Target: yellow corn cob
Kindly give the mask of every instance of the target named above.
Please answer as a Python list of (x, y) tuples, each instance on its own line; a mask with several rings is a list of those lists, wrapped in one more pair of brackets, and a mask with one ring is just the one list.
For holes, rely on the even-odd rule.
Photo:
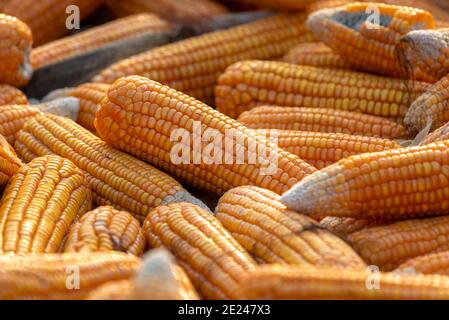
[[(220, 199), (216, 209), (216, 217), (240, 244), (253, 256), (259, 261), (266, 263), (328, 265), (340, 267), (364, 268), (366, 266), (362, 259), (344, 242), (329, 232), (321, 228), (317, 222), (296, 212), (288, 212), (284, 205), (277, 201), (278, 195), (270, 191), (256, 187), (245, 186), (232, 189), (224, 194)], [(296, 215), (296, 219), (289, 218), (292, 215)]]
[(433, 142), (437, 142), (447, 140), (449, 140), (449, 122), (444, 125), (428, 135), (420, 144), (420, 145), (424, 145), (429, 144)]
[(42, 0), (38, 1), (30, 0), (10, 0), (3, 9), (4, 13), (18, 18), (25, 22), (30, 28), (32, 32), (34, 40), (34, 45), (37, 46), (49, 41), (53, 40), (67, 33), (69, 29), (66, 23), (75, 23), (78, 16), (76, 11), (72, 11), (75, 5), (79, 10), (79, 16), (82, 20), (90, 14), (102, 4), (104, 0)]
[(135, 75), (144, 76), (167, 85), (209, 104), (213, 103), (214, 89), (217, 79), (226, 68), (233, 63), (243, 59), (272, 59), (281, 57), (293, 46), (302, 42), (311, 41), (310, 32), (305, 28), (304, 23), (306, 17), (302, 12), (293, 14), (283, 14), (270, 17), (222, 31), (213, 32), (156, 48), (113, 64), (94, 77), (94, 82), (111, 83), (122, 76)]
[[(256, 185), (281, 194), (306, 175), (317, 170), (296, 156), (284, 151), (264, 137), (258, 135), (231, 119), (202, 103), (180, 92), (143, 77), (132, 76), (119, 79), (109, 89), (107, 98), (103, 100), (100, 108), (96, 114), (95, 126), (102, 139), (117, 148), (151, 163), (183, 179), (194, 186), (220, 195), (231, 188), (242, 185)], [(205, 151), (210, 143), (204, 136), (208, 131), (216, 143), (220, 140), (220, 146), (216, 145), (213, 156)], [(182, 142), (177, 142), (177, 134), (181, 134)], [(201, 150), (197, 147), (195, 140), (200, 140)], [(193, 159), (196, 153), (200, 153), (201, 159)], [(183, 152), (182, 157), (178, 159), (179, 151)], [(194, 142), (190, 146), (191, 136)], [(241, 158), (238, 153), (245, 153)], [(251, 160), (253, 156), (259, 158)]]
[(314, 216), (344, 216), (364, 219), (379, 218), (393, 220), (434, 215), (443, 215), (449, 213), (449, 140), (428, 145), (390, 150), (374, 153), (367, 153), (353, 156), (342, 160), (307, 177), (283, 195), (281, 201), (293, 210)]
[(15, 148), (19, 156), (25, 161), (31, 161), (34, 157), (50, 154), (55, 154), (73, 161), (78, 167), (84, 171), (93, 192), (93, 200), (96, 205), (111, 205), (119, 210), (124, 210), (131, 213), (142, 222), (149, 211), (159, 205), (183, 201), (192, 202), (205, 207), (202, 203), (191, 195), (175, 180), (151, 166), (113, 148), (94, 135), (71, 120), (48, 114), (41, 114), (27, 121), (23, 128), (16, 135)]
[(422, 255), (449, 250), (449, 241), (447, 236), (449, 233), (449, 217), (439, 217), (415, 220), (410, 220), (389, 224), (389, 225), (370, 228), (358, 231), (348, 236), (347, 241), (362, 257), (369, 264), (375, 265), (384, 270), (388, 271), (394, 269), (404, 262), (408, 260)]
[(282, 62), (268, 61), (242, 61), (231, 66), (219, 77), (217, 86), (215, 90), (215, 104), (218, 110), (231, 117), (236, 118), (243, 112), (257, 106), (264, 105), (276, 105), (280, 106), (326, 108), (358, 112), (400, 120), (405, 114), (411, 102), (419, 96), (430, 85), (422, 82), (415, 82), (377, 76), (345, 70), (338, 70), (294, 65)]
[(28, 103), (27, 96), (26, 98), (25, 94), (18, 89), (14, 87), (7, 85), (0, 85), (0, 106), (3, 105), (17, 104), (20, 105), (27, 105)]
[(342, 133), (372, 137), (378, 137), (394, 139), (404, 139), (409, 137), (408, 133), (405, 127), (393, 121), (381, 117), (349, 111), (321, 108), (284, 107), (268, 106), (260, 106), (244, 112), (238, 117), (238, 121), (248, 128), (257, 129), (272, 129), (302, 131), (329, 133)]
[(61, 251), (66, 236), (72, 223), (80, 218), (83, 214), (91, 209), (92, 203), (92, 194), (84, 173), (70, 161), (56, 156), (44, 156), (36, 159), (21, 167), (15, 175), (10, 180), (0, 203), (0, 254), (11, 253), (19, 254), (36, 253), (56, 253)]
[(284, 300), (295, 299), (355, 299), (359, 300), (384, 299), (449, 299), (449, 277), (434, 275), (409, 275), (403, 276), (393, 273), (373, 273), (369, 271), (360, 271), (347, 269), (341, 270), (330, 267), (290, 266), (275, 266), (261, 267), (245, 275), (237, 295), (242, 299), (258, 300), (263, 299), (280, 299)]
[(294, 47), (289, 51), (285, 54), (282, 60), (289, 63), (300, 65), (306, 65), (310, 66), (326, 68), (345, 69), (349, 69), (351, 68), (350, 64), (346, 61), (338, 54), (324, 44), (319, 42), (314, 43), (306, 43), (300, 44)]
[(215, 217), (206, 211), (194, 205), (187, 203), (180, 203), (158, 207), (148, 214), (143, 226), (144, 232), (151, 247), (164, 247), (172, 252), (177, 259), (179, 264), (187, 273), (195, 287), (202, 296), (208, 299), (236, 299), (235, 293), (241, 276), (255, 267), (255, 263), (248, 254)]
[(138, 221), (129, 212), (116, 210), (109, 206), (101, 206), (87, 213), (77, 222), (72, 225), (64, 248), (64, 252), (90, 252), (113, 251), (120, 251), (138, 256), (143, 253), (145, 246), (145, 238)]
[(361, 70), (398, 77), (407, 77), (396, 54), (395, 49), (401, 37), (411, 31), (421, 29), (433, 29), (435, 24), (431, 14), (425, 10), (402, 6), (396, 6), (378, 3), (362, 3), (358, 2), (335, 8), (316, 11), (309, 16), (307, 24), (315, 38), (325, 43), (339, 54), (354, 67)]
[(145, 12), (152, 12), (160, 16), (165, 19), (174, 21), (183, 24), (187, 24), (218, 15), (225, 14), (229, 12), (223, 5), (212, 0), (160, 0), (156, 1), (150, 0), (108, 0), (106, 3), (110, 9), (115, 15), (120, 16)]
[(404, 119), (404, 122), (408, 130), (411, 134), (415, 134), (421, 131), (429, 124), (432, 131), (442, 126), (449, 121), (449, 109), (448, 105), (449, 97), (449, 75), (444, 77), (436, 83), (431, 86), (420, 96), (412, 103)]
[(355, 232), (369, 228), (375, 227), (388, 224), (388, 222), (386, 221), (371, 219), (373, 220), (367, 220), (350, 218), (332, 217), (327, 217), (320, 221), (320, 226), (330, 231), (338, 236), (343, 239), (347, 239), (349, 235)]
[(29, 55), (33, 42), (31, 31), (25, 23), (15, 17), (14, 17), (0, 13), (0, 83), (13, 85), (14, 86), (22, 86), (27, 84), (32, 75), (32, 68), (29, 62)]
[(86, 299), (90, 292), (106, 282), (130, 278), (141, 265), (140, 259), (134, 256), (116, 252), (106, 253), (72, 254), (47, 254), (19, 256), (9, 255), (0, 255), (0, 299)]
[(443, 252), (433, 253), (417, 257), (409, 260), (399, 266), (395, 271), (401, 272), (410, 273), (408, 272), (423, 274), (432, 274), (449, 275), (449, 251), (445, 251)]
[(53, 41), (32, 50), (30, 58), (32, 66), (36, 69), (85, 53), (110, 44), (114, 42), (145, 35), (154, 34), (165, 31), (170, 30), (171, 27), (169, 23), (155, 15), (147, 13), (143, 14), (134, 15), (113, 21), (64, 38)]
[(400, 148), (400, 146), (397, 142), (387, 139), (360, 136), (338, 133), (324, 133), (296, 131), (274, 130), (264, 131), (266, 130), (258, 130), (259, 133), (265, 132), (268, 137), (281, 148), (286, 151), (296, 155), (300, 158), (316, 168), (321, 169), (350, 156), (360, 154)]
[(6, 185), (9, 180), (20, 168), (23, 164), (21, 160), (17, 156), (14, 150), (4, 137), (0, 133), (0, 186)]
[(97, 133), (94, 124), (95, 115), (99, 107), (99, 105), (103, 98), (105, 97), (110, 85), (106, 84), (96, 83), (87, 83), (81, 85), (74, 89), (70, 91), (70, 95), (79, 99), (80, 103), (80, 110), (77, 122), (85, 128), (94, 133)]
[[(427, 0), (382, 0), (380, 1), (373, 1), (377, 2), (394, 5), (411, 7), (421, 9), (427, 11), (432, 14), (435, 20), (445, 21), (449, 19), (449, 15), (447, 11), (443, 9), (439, 6)], [(368, 0), (364, 0), (360, 2), (372, 2)]]

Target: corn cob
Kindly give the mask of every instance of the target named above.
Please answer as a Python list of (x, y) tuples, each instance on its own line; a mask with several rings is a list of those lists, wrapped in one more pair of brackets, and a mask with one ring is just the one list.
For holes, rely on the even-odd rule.
[(430, 84), (377, 76), (345, 70), (335, 70), (305, 66), (299, 66), (281, 62), (269, 61), (242, 61), (231, 66), (219, 77), (217, 86), (215, 90), (215, 104), (218, 110), (235, 119), (243, 112), (257, 106), (264, 105), (276, 105), (280, 106), (326, 108), (359, 112), (399, 120), (403, 118), (411, 102), (424, 92)]
[(101, 206), (85, 214), (79, 221), (74, 223), (72, 226), (64, 248), (64, 252), (90, 252), (113, 251), (120, 251), (138, 256), (143, 253), (145, 246), (145, 239), (138, 220), (136, 220), (129, 212), (116, 210), (109, 206)]
[(244, 276), (238, 295), (241, 299), (257, 300), (262, 299), (354, 299), (360, 300), (385, 299), (431, 299), (449, 299), (449, 277), (433, 275), (411, 275), (403, 276), (393, 273), (377, 273), (369, 270), (363, 271), (346, 269), (341, 270), (330, 267), (290, 266), (282, 266), (276, 265), (261, 267)]
[(449, 121), (449, 75), (444, 77), (436, 83), (428, 88), (427, 90), (412, 103), (404, 119), (404, 123), (411, 134), (416, 134), (426, 127), (429, 123), (432, 131), (439, 128)]
[(106, 3), (112, 12), (117, 16), (121, 16), (145, 12), (151, 12), (165, 19), (174, 21), (183, 24), (189, 24), (206, 18), (210, 18), (217, 15), (225, 14), (229, 12), (223, 5), (213, 0), (161, 0), (157, 1), (149, 0), (129, 0), (125, 1), (121, 0), (108, 0)]
[(355, 232), (348, 236), (347, 241), (362, 257), (369, 264), (375, 265), (384, 270), (388, 271), (394, 269), (404, 262), (408, 260), (422, 255), (449, 250), (449, 242), (447, 236), (449, 232), (449, 217), (436, 217), (424, 219), (410, 220), (393, 223), (388, 225), (365, 229)]
[(324, 68), (343, 69), (351, 69), (350, 64), (346, 61), (338, 54), (324, 44), (319, 42), (313, 43), (306, 43), (300, 44), (294, 47), (289, 51), (285, 54), (282, 60), (289, 63), (300, 65), (305, 65)]
[(429, 144), (434, 142), (438, 142), (446, 140), (449, 140), (449, 122), (444, 125), (428, 135), (420, 144), (420, 145), (424, 145)]
[[(258, 135), (206, 105), (180, 92), (143, 77), (132, 76), (119, 79), (109, 89), (107, 98), (103, 100), (100, 108), (96, 114), (95, 126), (102, 139), (117, 148), (151, 163), (181, 178), (194, 186), (220, 195), (231, 188), (242, 185), (256, 185), (281, 194), (306, 175), (317, 170), (296, 156), (284, 151), (264, 137)], [(211, 155), (210, 144), (209, 138), (213, 138), (216, 144)], [(200, 150), (195, 142), (190, 145), (191, 136), (201, 144)], [(201, 153), (201, 159), (195, 159), (195, 153)], [(183, 140), (178, 143), (178, 133)], [(182, 154), (179, 159), (179, 147)], [(189, 154), (193, 154), (193, 162)]]
[(381, 117), (349, 111), (321, 108), (284, 107), (268, 106), (260, 106), (244, 112), (238, 117), (238, 121), (248, 128), (255, 129), (271, 129), (301, 131), (328, 133), (341, 133), (372, 137), (377, 137), (395, 139), (404, 139), (409, 137), (408, 133), (405, 127), (395, 122)]
[(306, 9), (307, 13), (311, 14), (312, 13), (319, 10), (332, 8), (341, 7), (341, 6), (357, 1), (355, 0), (318, 0), (313, 2), (308, 5)]
[(215, 217), (197, 206), (187, 203), (180, 203), (158, 207), (148, 214), (143, 226), (150, 247), (164, 247), (172, 252), (177, 259), (180, 266), (185, 270), (198, 292), (206, 299), (236, 299), (235, 292), (238, 286), (241, 276), (255, 267), (255, 263), (248, 254)]
[[(434, 4), (427, 0), (383, 0), (379, 1), (373, 1), (376, 2), (400, 6), (404, 6), (421, 9), (427, 11), (432, 14), (432, 15), (436, 21), (445, 21), (449, 19), (449, 15), (446, 10), (442, 9), (439, 5)], [(372, 1), (366, 0), (361, 1), (364, 2), (370, 2)]]
[(93, 192), (93, 198), (95, 205), (110, 205), (119, 210), (124, 210), (133, 214), (141, 223), (149, 211), (159, 205), (183, 201), (192, 202), (204, 207), (206, 206), (191, 195), (175, 180), (151, 166), (144, 163), (111, 147), (94, 135), (71, 120), (48, 114), (41, 114), (27, 121), (23, 128), (16, 135), (15, 148), (22, 159), (27, 162), (38, 156), (56, 154), (72, 161), (85, 173)]
[(222, 31), (213, 32), (156, 48), (113, 64), (94, 77), (94, 82), (111, 83), (122, 76), (139, 75), (160, 82), (209, 104), (213, 103), (214, 89), (217, 79), (226, 67), (237, 61), (244, 59), (272, 59), (281, 57), (293, 46), (302, 42), (311, 41), (310, 33), (304, 26), (305, 16), (302, 12), (293, 14), (282, 14), (270, 17)]
[(80, 110), (77, 122), (85, 128), (94, 133), (96, 133), (96, 128), (95, 130), (94, 123), (95, 115), (103, 98), (105, 97), (110, 85), (106, 84), (96, 83), (87, 83), (81, 85), (74, 89), (70, 92), (70, 96), (75, 97), (80, 100)]
[(73, 87), (62, 87), (64, 88), (59, 88), (51, 91), (46, 94), (40, 101), (43, 103), (49, 102), (57, 99), (69, 97), (71, 92), (76, 88)]
[(30, 0), (10, 0), (3, 10), (4, 13), (18, 18), (25, 22), (30, 28), (32, 32), (35, 46), (39, 46), (46, 42), (53, 40), (67, 33), (69, 29), (66, 23), (72, 23), (76, 22), (76, 16), (70, 16), (77, 12), (72, 11), (75, 6), (79, 8), (79, 15), (80, 19), (85, 18), (102, 4), (104, 0), (42, 0), (38, 1)]
[(432, 274), (449, 275), (449, 251), (442, 252), (434, 253), (417, 257), (409, 260), (399, 266), (395, 271), (402, 272), (412, 272), (422, 274)]
[(155, 15), (147, 13), (143, 14), (134, 15), (113, 21), (77, 34), (53, 41), (38, 47), (31, 51), (30, 59), (32, 66), (36, 69), (88, 52), (115, 42), (145, 35), (154, 34), (161, 32), (170, 30), (171, 27), (169, 23)]
[(17, 156), (14, 150), (4, 137), (0, 133), (0, 187), (6, 185), (9, 180), (13, 175), (17, 173), (17, 172), (23, 164), (21, 160)]
[[(344, 242), (329, 232), (321, 228), (317, 222), (296, 212), (288, 212), (284, 205), (277, 201), (278, 195), (270, 191), (256, 187), (245, 186), (232, 189), (224, 194), (220, 199), (216, 209), (216, 217), (240, 244), (257, 260), (264, 263), (299, 264), (322, 265), (331, 265), (338, 267), (365, 268), (365, 264), (359, 256)], [(296, 219), (289, 218), (292, 215), (296, 215)]]
[(0, 204), (0, 254), (11, 253), (17, 254), (38, 253), (56, 253), (61, 251), (66, 236), (72, 223), (79, 219), (83, 214), (91, 209), (92, 203), (92, 194), (84, 173), (68, 160), (55, 156), (44, 156), (36, 159), (21, 167), (11, 179), (6, 188)]
[(339, 54), (355, 68), (384, 75), (399, 77), (407, 76), (395, 52), (395, 48), (402, 36), (413, 30), (426, 29), (433, 29), (435, 24), (431, 14), (423, 10), (409, 7), (367, 2), (369, 3), (351, 3), (341, 7), (316, 11), (309, 16), (307, 24), (315, 38), (325, 43)]
[(36, 116), (42, 112), (45, 112), (67, 117), (72, 119), (76, 119), (79, 109), (79, 100), (72, 98), (64, 98), (45, 103), (31, 106), (17, 105), (10, 105), (0, 106), (0, 134), (4, 136), (8, 142), (12, 145), (14, 144), (14, 137), (17, 132), (20, 131), (24, 124), (30, 119)]
[(12, 85), (16, 87), (26, 85), (32, 76), (32, 68), (29, 62), (29, 55), (33, 42), (31, 31), (25, 23), (14, 17), (0, 13), (0, 83)]
[(349, 235), (358, 231), (370, 228), (388, 224), (388, 221), (376, 220), (372, 219), (368, 220), (350, 218), (332, 217), (327, 217), (320, 221), (320, 226), (330, 231), (335, 234), (341, 238), (346, 240)]
[(23, 92), (16, 88), (8, 85), (0, 85), (0, 106), (14, 104), (25, 105), (29, 104), (27, 98)]
[(109, 281), (116, 281), (130, 278), (141, 265), (140, 259), (134, 256), (121, 253), (110, 253), (70, 254), (52, 254), (19, 256), (7, 255), (0, 255), (0, 299), (84, 299), (97, 287)]

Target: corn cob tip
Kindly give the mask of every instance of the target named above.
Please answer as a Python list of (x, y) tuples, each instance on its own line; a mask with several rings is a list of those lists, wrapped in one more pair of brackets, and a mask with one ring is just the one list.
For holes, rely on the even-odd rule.
[(192, 204), (197, 206), (203, 209), (212, 214), (213, 214), (211, 210), (205, 203), (198, 199), (188, 192), (184, 190), (180, 190), (171, 195), (168, 196), (163, 199), (160, 205), (166, 205), (174, 203), (183, 203), (183, 202)]
[(52, 101), (57, 99), (69, 97), (71, 92), (76, 88), (74, 87), (66, 87), (57, 89), (51, 91), (41, 99), (41, 102), (44, 103)]
[(80, 104), (79, 99), (72, 97), (64, 97), (66, 98), (61, 98), (54, 100), (52, 100), (46, 103), (39, 104), (33, 105), (42, 112), (48, 113), (63, 117), (68, 118), (75, 121), (77, 120), (80, 109)]

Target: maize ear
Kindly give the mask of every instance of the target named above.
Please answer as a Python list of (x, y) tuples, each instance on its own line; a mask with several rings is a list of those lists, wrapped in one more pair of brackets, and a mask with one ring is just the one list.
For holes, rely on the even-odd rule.
[(357, 0), (317, 0), (308, 5), (306, 9), (307, 13), (311, 14), (312, 13), (319, 10), (333, 8), (342, 6), (352, 2), (355, 2)]
[(12, 253), (17, 254), (40, 253), (56, 253), (61, 251), (71, 224), (80, 218), (83, 214), (91, 209), (92, 203), (92, 194), (84, 173), (70, 161), (56, 156), (46, 156), (37, 158), (26, 165), (22, 166), (10, 180), (4, 192), (0, 205), (0, 254)]
[(204, 207), (206, 206), (191, 195), (176, 181), (169, 176), (146, 164), (109, 146), (97, 137), (71, 120), (48, 114), (41, 114), (27, 121), (21, 131), (16, 134), (15, 148), (19, 156), (25, 161), (30, 161), (36, 157), (51, 154), (55, 154), (73, 161), (79, 168), (85, 172), (88, 181), (92, 189), (94, 204), (98, 206), (105, 205), (110, 205), (119, 210), (124, 210), (133, 214), (141, 223), (149, 211), (158, 205), (184, 201), (190, 201)]
[(5, 105), (17, 104), (18, 105), (28, 105), (28, 101), (26, 95), (18, 89), (14, 87), (7, 85), (0, 85), (0, 106)]
[(242, 61), (231, 66), (219, 77), (215, 92), (215, 105), (219, 111), (233, 118), (237, 118), (241, 113), (254, 107), (262, 105), (273, 105), (295, 107), (301, 107), (326, 108), (359, 112), (398, 120), (402, 119), (412, 101), (422, 94), (429, 84), (422, 82), (390, 78), (344, 70), (320, 68), (294, 65), (282, 62), (270, 61)]
[(83, 215), (80, 220), (76, 222), (72, 225), (64, 248), (64, 252), (83, 252), (120, 251), (138, 256), (142, 254), (145, 248), (145, 238), (139, 222), (129, 212), (116, 210), (109, 206), (101, 206)]
[(387, 224), (387, 221), (377, 220), (372, 219), (368, 220), (350, 218), (332, 217), (327, 217), (320, 221), (320, 226), (330, 231), (341, 238), (346, 240), (349, 235), (358, 231)]
[(20, 168), (23, 164), (21, 160), (17, 156), (14, 150), (4, 137), (0, 133), (0, 187), (6, 185), (12, 176), (15, 175)]
[(70, 96), (70, 94), (74, 88), (75, 87), (62, 87), (64, 88), (59, 88), (51, 91), (46, 94), (40, 101), (43, 103), (49, 102), (54, 100), (62, 98), (66, 98)]
[[(216, 217), (238, 242), (253, 256), (259, 261), (265, 263), (327, 265), (338, 267), (364, 268), (366, 266), (362, 259), (344, 242), (329, 232), (321, 228), (317, 222), (296, 212), (288, 212), (284, 205), (277, 201), (278, 195), (268, 190), (249, 186), (244, 186), (232, 189), (224, 194), (219, 200), (216, 210)], [(295, 219), (290, 217), (296, 215)]]
[(409, 260), (399, 266), (395, 271), (402, 272), (411, 272), (421, 274), (432, 274), (449, 275), (449, 251), (442, 252), (434, 253), (417, 257)]
[[(255, 185), (269, 189), (279, 194), (285, 191), (303, 177), (317, 170), (298, 157), (281, 149), (264, 137), (251, 132), (236, 121), (225, 116), (208, 106), (180, 92), (143, 77), (132, 76), (119, 79), (109, 89), (107, 99), (103, 100), (100, 108), (96, 114), (95, 126), (102, 139), (117, 148), (151, 163), (183, 179), (193, 186), (220, 195), (231, 188), (243, 185)], [(211, 137), (214, 141), (213, 155), (209, 149)], [(197, 146), (197, 142), (190, 143), (191, 139), (199, 141), (201, 149)], [(200, 153), (200, 159), (195, 159), (196, 153)], [(193, 162), (189, 155), (193, 153)], [(176, 140), (182, 138), (181, 142)]]
[(231, 64), (243, 59), (272, 59), (281, 57), (293, 46), (301, 42), (310, 41), (310, 32), (305, 29), (304, 22), (306, 17), (302, 12), (292, 14), (282, 14), (270, 17), (222, 31), (213, 32), (152, 49), (146, 52), (120, 61), (110, 66), (94, 77), (93, 82), (111, 83), (123, 76), (135, 75), (144, 76), (183, 92), (208, 104), (212, 104), (216, 82), (221, 73)]
[(148, 214), (143, 226), (150, 247), (163, 247), (171, 251), (177, 259), (180, 266), (185, 270), (196, 289), (205, 299), (236, 299), (235, 293), (242, 275), (255, 268), (255, 263), (248, 254), (215, 217), (206, 211), (194, 205), (187, 203), (180, 203), (158, 207)]
[(449, 140), (449, 122), (444, 125), (428, 135), (423, 141), (421, 141), (420, 145), (424, 145), (429, 144), (434, 142), (438, 142), (446, 140)]

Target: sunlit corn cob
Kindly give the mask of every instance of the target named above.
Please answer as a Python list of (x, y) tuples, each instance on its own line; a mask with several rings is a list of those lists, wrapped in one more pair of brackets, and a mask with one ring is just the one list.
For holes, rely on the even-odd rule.
[(80, 220), (73, 224), (64, 247), (64, 252), (84, 252), (119, 251), (139, 256), (143, 253), (145, 246), (145, 239), (139, 221), (134, 218), (131, 214), (125, 211), (120, 211), (108, 206), (101, 206), (83, 215)]
[(79, 99), (80, 103), (80, 111), (78, 117), (77, 122), (85, 128), (92, 132), (97, 133), (94, 124), (95, 114), (99, 108), (99, 104), (105, 96), (110, 86), (111, 85), (99, 83), (87, 83), (81, 85), (74, 89), (70, 91), (70, 95)]
[(356, 112), (333, 109), (321, 108), (288, 107), (266, 106), (260, 106), (244, 112), (238, 117), (238, 121), (248, 128), (255, 129), (271, 129), (286, 130), (303, 131), (327, 133), (342, 133), (372, 137), (378, 137), (394, 139), (401, 139), (408, 138), (408, 133), (404, 126), (385, 118)]
[(282, 14), (270, 17), (222, 31), (214, 32), (180, 41), (153, 49), (141, 54), (120, 61), (111, 65), (94, 78), (94, 82), (111, 83), (122, 76), (137, 75), (144, 76), (167, 85), (209, 104), (213, 103), (214, 89), (218, 77), (229, 65), (243, 59), (272, 59), (282, 57), (290, 48), (299, 43), (311, 40), (310, 33), (304, 26), (305, 14), (300, 13)]
[(124, 210), (131, 213), (142, 222), (149, 211), (159, 205), (183, 201), (192, 202), (204, 207), (201, 202), (188, 193), (177, 181), (157, 169), (111, 147), (94, 135), (71, 120), (48, 114), (41, 114), (27, 121), (22, 130), (16, 134), (15, 148), (19, 156), (25, 161), (30, 161), (36, 157), (49, 154), (56, 154), (72, 161), (85, 172), (88, 181), (92, 189), (94, 202), (97, 206), (104, 205), (111, 205), (119, 210)]
[(229, 12), (223, 5), (213, 0), (160, 0), (156, 1), (152, 0), (108, 0), (106, 2), (109, 8), (115, 15), (120, 16), (145, 12), (152, 12), (165, 19), (177, 22), (183, 24), (187, 24), (218, 15), (225, 14)]
[(389, 5), (374, 2), (364, 3), (357, 2), (348, 4), (337, 8), (319, 10), (311, 14), (308, 19), (307, 24), (315, 38), (323, 42), (339, 54), (354, 67), (361, 70), (398, 77), (403, 77), (407, 76), (394, 50), (401, 37), (411, 31), (421, 29), (433, 29), (435, 24), (432, 16), (429, 12), (414, 8)]
[(169, 23), (155, 15), (147, 13), (143, 14), (134, 15), (116, 20), (110, 22), (64, 38), (53, 41), (33, 49), (31, 52), (30, 60), (33, 68), (37, 69), (93, 50), (110, 44), (116, 42), (140, 36), (159, 33), (171, 29)]
[(380, 220), (380, 221), (372, 219), (373, 220), (336, 217), (327, 217), (320, 221), (320, 226), (326, 229), (339, 236), (340, 238), (345, 239), (351, 234), (358, 231), (365, 229), (379, 226), (388, 224), (388, 222)]
[[(102, 139), (117, 148), (151, 163), (197, 187), (220, 195), (231, 188), (243, 185), (254, 185), (269, 189), (280, 194), (316, 169), (297, 157), (281, 149), (263, 136), (259, 136), (240, 124), (203, 103), (175, 90), (143, 77), (132, 76), (119, 79), (109, 89), (107, 98), (103, 100), (95, 118), (95, 126)], [(210, 139), (216, 142), (212, 151)], [(200, 158), (196, 159), (198, 153)]]
[(21, 160), (17, 156), (14, 150), (4, 137), (0, 133), (0, 187), (6, 185), (12, 176), (17, 173), (17, 172), (23, 164)]
[(28, 101), (26, 96), (23, 92), (16, 88), (8, 85), (0, 85), (0, 105), (8, 105), (12, 104), (23, 105), (27, 105)]
[(102, 4), (104, 0), (42, 0), (38, 1), (30, 0), (10, 0), (6, 6), (2, 9), (4, 13), (10, 15), (15, 16), (25, 22), (30, 28), (32, 32), (35, 47), (49, 41), (53, 40), (67, 33), (70, 26), (73, 30), (77, 24), (77, 17), (82, 19), (86, 17), (90, 14)]
[(449, 251), (442, 252), (434, 253), (417, 257), (409, 260), (399, 266), (395, 271), (407, 273), (430, 274), (434, 274), (449, 275)]
[(263, 263), (326, 265), (338, 267), (365, 268), (366, 266), (362, 259), (344, 242), (326, 230), (322, 229), (317, 222), (301, 214), (287, 210), (284, 205), (277, 201), (278, 195), (268, 190), (249, 186), (245, 186), (232, 189), (224, 194), (220, 199), (216, 209), (216, 217), (240, 244), (257, 260)]
[(13, 85), (14, 86), (22, 86), (27, 84), (32, 75), (32, 68), (29, 62), (29, 56), (33, 42), (31, 31), (25, 23), (14, 17), (0, 13), (0, 83)]
[(46, 156), (38, 158), (23, 166), (19, 170), (10, 180), (4, 192), (0, 205), (0, 253), (26, 254), (31, 253), (56, 253), (62, 250), (66, 236), (72, 223), (79, 219), (83, 214), (91, 209), (92, 203), (92, 194), (84, 173), (70, 161), (56, 156)]
[(313, 43), (306, 43), (300, 44), (294, 47), (287, 52), (284, 56), (282, 60), (289, 63), (300, 65), (305, 65), (325, 68), (346, 69), (350, 69), (351, 67), (349, 63), (344, 60), (341, 56), (324, 44), (319, 42)]
[(348, 236), (347, 241), (362, 257), (368, 264), (375, 265), (384, 270), (392, 270), (408, 260), (422, 255), (449, 250), (449, 239), (447, 236), (449, 233), (449, 217), (439, 217), (404, 221), (382, 226), (360, 230)]
[(437, 142), (447, 140), (449, 140), (449, 122), (444, 125), (428, 135), (424, 140), (420, 142), (420, 145), (424, 145), (429, 144), (433, 142)]
[[(378, 2), (388, 4), (402, 6), (406, 6), (421, 9), (427, 11), (432, 14), (437, 23), (438, 20), (442, 21), (446, 21), (449, 19), (449, 15), (447, 11), (440, 7), (439, 5), (427, 0), (388, 0), (374, 1), (364, 0), (361, 2)], [(437, 0), (438, 3), (441, 0)]]
[(0, 299), (82, 299), (87, 297), (89, 293), (104, 283), (111, 281), (116, 281), (130, 278), (138, 269), (141, 265), (140, 259), (134, 256), (116, 252), (106, 253), (72, 254), (48, 254), (19, 256), (9, 255), (0, 255)]
[(235, 294), (242, 276), (255, 267), (255, 263), (248, 254), (215, 217), (208, 212), (194, 205), (187, 203), (180, 203), (158, 207), (148, 214), (143, 226), (150, 247), (164, 247), (173, 253), (179, 264), (186, 272), (197, 290), (205, 299), (229, 299), (236, 298)]
[(386, 273), (345, 269), (341, 270), (330, 267), (290, 266), (274, 266), (263, 266), (245, 275), (237, 295), (242, 299), (258, 300), (263, 299), (279, 299), (283, 300), (298, 299), (355, 299), (359, 300), (384, 299), (449, 299), (449, 277), (434, 275), (402, 275), (395, 273)]
[(276, 105), (280, 106), (326, 108), (358, 112), (400, 120), (405, 114), (411, 102), (419, 96), (429, 85), (426, 83), (376, 76), (368, 74), (345, 70), (319, 68), (308, 66), (300, 66), (282, 62), (270, 61), (242, 61), (232, 65), (219, 77), (215, 92), (215, 104), (218, 110), (231, 117), (236, 118), (243, 112), (257, 106), (264, 105)]
[(275, 1), (271, 0), (241, 0), (241, 2), (244, 2), (256, 5), (262, 7), (267, 7), (277, 9), (304, 9), (310, 4), (314, 2), (316, 0), (279, 0)]

